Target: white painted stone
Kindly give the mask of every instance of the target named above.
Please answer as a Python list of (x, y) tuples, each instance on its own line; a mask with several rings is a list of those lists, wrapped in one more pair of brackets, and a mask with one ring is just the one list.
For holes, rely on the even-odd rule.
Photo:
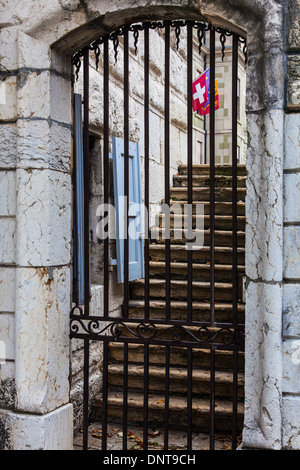
[(15, 267), (0, 267), (0, 312), (14, 312), (15, 310)]
[(285, 152), (284, 169), (293, 169), (300, 168), (300, 114), (285, 114), (285, 132), (284, 134), (285, 138)]
[(67, 404), (49, 413), (39, 416), (23, 414), (16, 414), (12, 412), (4, 412), (6, 429), (10, 439), (6, 445), (6, 450), (73, 450), (73, 408), (71, 404)]
[(295, 227), (289, 226), (284, 228), (284, 277), (291, 279), (300, 279), (300, 227), (296, 226)]
[(49, 266), (67, 264), (70, 262), (71, 218), (71, 186), (70, 175), (56, 171), (40, 170), (23, 170), (19, 169), (17, 178), (18, 198), (17, 229), (18, 238), (17, 253), (17, 261), (20, 266)]
[(300, 284), (296, 284), (285, 284), (283, 287), (283, 335), (286, 337), (300, 337), (300, 314), (299, 316), (300, 308)]
[(0, 216), (14, 216), (16, 213), (16, 176), (15, 171), (0, 171), (0, 178), (1, 182), (0, 187)]
[(4, 218), (0, 218), (0, 237), (1, 241), (0, 262), (2, 264), (13, 264), (15, 261), (15, 255), (16, 247), (15, 236), (16, 222), (15, 218), (10, 218), (6, 217)]
[(8, 28), (1, 28), (0, 32), (0, 36), (1, 50), (0, 54), (1, 70), (6, 72), (17, 69), (17, 61), (18, 63), (17, 54), (17, 42), (18, 28), (14, 27), (10, 27)]
[(247, 447), (281, 449), (281, 413), (280, 409), (281, 399), (282, 361), (281, 319), (282, 311), (282, 293), (280, 284), (268, 284), (250, 282), (246, 290), (246, 319), (245, 332), (246, 336), (245, 355), (245, 414), (243, 434), (243, 445)]
[(16, 136), (17, 138), (17, 133), (16, 124), (7, 124), (0, 125), (0, 168), (7, 169), (14, 169), (16, 165), (16, 158), (17, 150), (16, 152), (17, 141)]
[(300, 173), (296, 173), (294, 174), (285, 174), (284, 177), (284, 222), (296, 222), (300, 221)]
[(17, 408), (23, 411), (35, 413), (46, 413), (68, 402), (69, 392), (69, 326), (70, 300), (69, 296), (70, 288), (70, 270), (67, 266), (63, 268), (17, 268), (16, 290), (17, 294), (15, 319), (17, 335), (16, 340), (16, 370)]

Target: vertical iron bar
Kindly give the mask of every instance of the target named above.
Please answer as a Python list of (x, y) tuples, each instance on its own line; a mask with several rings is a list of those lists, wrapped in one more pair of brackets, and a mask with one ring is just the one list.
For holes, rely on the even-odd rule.
[(211, 352), (210, 377), (210, 450), (214, 450), (215, 446), (215, 349), (212, 345)]
[(214, 272), (215, 264), (215, 252), (214, 248), (215, 240), (215, 177), (215, 28), (211, 25), (210, 34), (210, 137), (210, 210), (210, 316), (211, 324), (214, 324), (215, 320), (215, 276)]
[(84, 263), (85, 279), (84, 283), (85, 293), (85, 298), (84, 313), (87, 317), (89, 314), (89, 308), (90, 286), (89, 282), (90, 276), (90, 271), (89, 260), (90, 256), (89, 239), (89, 165), (89, 94), (89, 51), (87, 48), (84, 53), (84, 69), (83, 74), (84, 86), (84, 108), (83, 145), (84, 171)]
[(233, 322), (235, 326), (237, 322), (237, 299), (238, 301), (237, 282), (237, 92), (238, 70), (238, 35), (233, 32), (233, 45), (232, 68), (232, 244), (232, 284), (233, 292), (232, 290), (233, 298)]
[[(233, 324), (236, 328), (238, 321), (238, 283), (237, 260), (237, 118), (238, 116), (237, 101), (238, 69), (238, 35), (233, 32), (232, 59), (232, 291), (233, 313)], [(236, 348), (233, 353), (233, 410), (232, 449), (235, 450), (237, 445), (237, 415), (238, 393), (238, 352)]]
[[(188, 98), (187, 111), (187, 125), (188, 129), (187, 138), (187, 145), (188, 179), (188, 204), (191, 208), (193, 201), (193, 149), (193, 111), (192, 107), (193, 97), (192, 89), (193, 67), (193, 26), (189, 21), (187, 24), (187, 94)], [(187, 273), (187, 317), (188, 321), (192, 321), (192, 287), (193, 265), (192, 267), (193, 259), (193, 250), (190, 248), (187, 255), (188, 266)], [(192, 223), (192, 211), (188, 212), (188, 216), (191, 220), (188, 220), (188, 226)]]
[(149, 319), (149, 26), (145, 24), (144, 37), (144, 117), (145, 151), (145, 172), (145, 230), (144, 251), (145, 273), (144, 313), (145, 320)]
[(192, 450), (192, 383), (193, 385), (192, 376), (192, 348), (188, 346), (187, 351), (187, 450)]
[(168, 451), (169, 439), (169, 401), (170, 369), (170, 347), (168, 344), (165, 348), (166, 361), (165, 364), (165, 415), (164, 436), (164, 449)]
[[(87, 48), (84, 53), (83, 87), (84, 89), (84, 110), (83, 143), (84, 173), (84, 315), (89, 316), (90, 278), (90, 268), (89, 261), (90, 257), (89, 248), (89, 51)], [(84, 364), (83, 417), (83, 450), (87, 450), (88, 446), (88, 422), (89, 408), (88, 404), (89, 398), (89, 339), (84, 339)]]
[(128, 228), (129, 191), (129, 51), (128, 32), (128, 28), (124, 28), (124, 189), (125, 203), (124, 212), (125, 218), (124, 222), (125, 226), (124, 241), (124, 300), (123, 309), (124, 317), (128, 318), (129, 284), (129, 251)]
[(123, 450), (127, 451), (127, 437), (128, 415), (128, 344), (126, 341), (124, 344), (123, 374)]
[[(167, 20), (165, 23), (165, 97), (164, 101), (165, 111), (165, 145), (164, 149), (165, 159), (165, 204), (169, 206), (170, 202), (170, 178), (169, 174), (170, 170), (170, 24)], [(165, 214), (165, 266), (166, 288), (166, 319), (170, 319), (170, 293), (171, 289), (170, 284), (170, 235), (170, 222)]]
[(144, 407), (143, 436), (143, 450), (148, 450), (148, 403), (149, 381), (149, 346), (148, 344), (144, 344)]
[(102, 450), (107, 450), (107, 410), (108, 388), (108, 352), (109, 344), (107, 341), (103, 341), (103, 373), (102, 396)]
[[(104, 64), (103, 79), (104, 117), (104, 150), (103, 155), (104, 163), (103, 161), (104, 168), (103, 172), (104, 176), (104, 204), (108, 205), (109, 201), (109, 42), (107, 37), (104, 42)], [(109, 315), (109, 239), (107, 235), (104, 240), (104, 316), (106, 319)]]

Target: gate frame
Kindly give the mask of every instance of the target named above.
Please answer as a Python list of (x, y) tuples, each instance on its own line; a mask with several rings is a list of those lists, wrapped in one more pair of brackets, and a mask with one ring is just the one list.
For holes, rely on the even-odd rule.
[[(238, 24), (244, 24), (248, 39), (247, 125), (250, 139), (246, 162), (248, 173), (246, 208), (246, 268), (247, 280), (246, 303), (246, 376), (245, 391), (246, 399), (243, 447), (280, 449), (282, 445), (282, 297), (283, 222), (282, 195), (283, 189), (284, 63), (283, 10), (276, 0), (243, 0), (230, 7), (225, 0), (184, 1), (179, 8), (176, 1), (162, 1), (153, 7), (149, 0), (125, 0), (116, 6), (109, 2), (95, 0), (88, 8), (74, 7), (64, 8), (58, 4), (40, 16), (33, 16), (20, 24), (17, 48), (19, 59), (14, 69), (23, 68), (32, 73), (33, 69), (40, 72), (36, 83), (43, 85), (45, 101), (50, 102), (53, 90), (57, 89), (58, 76), (63, 84), (61, 92), (65, 104), (71, 106), (71, 79), (66, 64), (69, 56), (100, 35), (123, 23), (143, 20), (139, 8), (147, 15), (164, 18), (171, 10), (174, 20), (189, 16), (193, 19), (201, 19), (201, 13), (207, 21), (238, 32)], [(68, 376), (66, 368), (58, 367), (58, 357), (50, 350), (44, 351), (44, 344), (38, 343), (35, 358), (41, 350), (45, 359), (42, 365), (32, 364), (28, 373), (28, 344), (35, 344), (36, 330), (30, 329), (27, 310), (33, 311), (29, 293), (23, 289), (31, 269), (40, 276), (35, 278), (35, 288), (40, 289), (39, 308), (49, 309), (49, 292), (43, 288), (47, 285), (56, 298), (71, 299), (71, 285), (68, 278), (71, 269), (68, 260), (54, 258), (32, 268), (30, 247), (26, 244), (30, 238), (26, 210), (31, 202), (24, 199), (24, 191), (19, 191), (17, 197), (17, 269), (15, 285), (16, 306), (15, 311), (17, 333), (15, 342), (16, 358), (15, 386), (16, 392), (16, 411), (5, 411), (4, 416), (11, 443), (17, 450), (26, 445), (33, 448), (37, 445), (27, 432), (25, 443), (22, 431), (31, 420), (37, 430), (41, 430), (45, 448), (58, 448), (62, 445), (58, 438), (48, 442), (47, 437), (48, 416), (58, 420), (63, 418), (67, 404)], [(65, 141), (71, 140), (69, 117), (65, 115), (57, 100), (49, 105), (49, 114), (42, 118), (59, 124), (68, 136)], [(51, 341), (63, 341), (62, 350), (65, 355), (69, 356), (68, 329), (62, 327), (51, 324)], [(33, 105), (20, 87), (18, 94), (18, 116), (31, 118), (27, 111)], [(52, 373), (51, 380), (47, 380), (44, 393), (40, 394), (38, 377), (42, 371)], [(38, 243), (41, 254), (53, 239), (53, 232), (48, 230)], [(18, 169), (18, 189), (26, 188), (27, 176), (23, 169)], [(44, 141), (48, 159), (55, 151), (48, 145), (53, 137), (49, 129)], [(40, 330), (47, 330), (49, 318), (37, 316)], [(68, 423), (63, 442), (69, 446), (73, 428)], [(55, 266), (63, 266), (67, 279), (63, 284)], [(20, 132), (17, 137), (18, 153), (22, 157), (22, 136)], [(57, 401), (56, 377), (64, 391)], [(54, 306), (52, 312), (60, 317), (67, 314)], [(71, 206), (72, 194), (70, 188), (64, 202)], [(71, 223), (69, 223), (69, 239), (59, 241), (60, 245), (71, 242)], [(26, 388), (26, 380), (32, 385), (29, 398)], [(60, 220), (59, 228), (66, 226), (66, 220)], [(45, 65), (49, 74), (45, 83)], [(268, 180), (272, 182), (266, 188), (263, 183)], [(39, 107), (33, 119), (41, 113)], [(30, 91), (35, 98), (36, 88)], [(41, 213), (37, 217), (43, 223)], [(59, 208), (54, 209), (58, 215)]]

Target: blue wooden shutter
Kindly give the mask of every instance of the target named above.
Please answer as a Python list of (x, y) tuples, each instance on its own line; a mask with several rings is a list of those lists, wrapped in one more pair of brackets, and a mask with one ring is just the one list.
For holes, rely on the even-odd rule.
[[(143, 240), (142, 231), (143, 233), (141, 183), (139, 145), (137, 143), (129, 142), (129, 211), (128, 215), (129, 231), (129, 281), (144, 278), (144, 259)], [(116, 216), (116, 245), (117, 261), (118, 283), (124, 283), (124, 236), (125, 232), (124, 195), (124, 143), (123, 139), (113, 137), (112, 150), (114, 182), (114, 196)]]
[(75, 193), (74, 216), (74, 279), (76, 287), (76, 302), (80, 305), (84, 305), (84, 185), (83, 152), (83, 141), (82, 118), (82, 96), (78, 94), (75, 94), (75, 172), (74, 187)]

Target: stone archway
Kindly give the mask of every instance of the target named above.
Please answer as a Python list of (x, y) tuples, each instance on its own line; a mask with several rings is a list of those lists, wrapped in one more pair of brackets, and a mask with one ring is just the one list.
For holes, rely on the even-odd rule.
[[(246, 0), (230, 7), (225, 1), (181, 2), (179, 7), (176, 1), (163, 1), (153, 7), (149, 1), (119, 1), (116, 6), (94, 0), (87, 8), (71, 1), (61, 2), (59, 6), (43, 5), (33, 18), (30, 14), (30, 1), (18, 28), (6, 34), (6, 45), (14, 37), (16, 42), (14, 64), (7, 64), (7, 69), (14, 70), (18, 81), (15, 108), (18, 156), (14, 169), (18, 190), (16, 217), (17, 229), (16, 267), (14, 271), (15, 302), (15, 376), (16, 398), (15, 410), (4, 413), (7, 428), (11, 436), (10, 447), (51, 448), (70, 447), (72, 438), (72, 412), (68, 396), (68, 318), (71, 295), (70, 270), (71, 204), (70, 163), (68, 158), (71, 141), (71, 81), (68, 57), (92, 39), (126, 21), (142, 20), (146, 16), (163, 17), (167, 14), (175, 19), (182, 15), (197, 18), (201, 15), (212, 23), (226, 26), (238, 31), (241, 23), (248, 36), (249, 55), (248, 60), (247, 116), (249, 136), (249, 147), (247, 157), (248, 179), (246, 249), (247, 288), (246, 297), (246, 402), (243, 444), (248, 447), (281, 448), (282, 351), (282, 268), (283, 248), (282, 219), (283, 131), (283, 103), (282, 10), (276, 1), (267, 2)], [(34, 426), (39, 432), (38, 440), (28, 435), (26, 443), (22, 442), (22, 429)], [(54, 430), (60, 422), (64, 422), (64, 439)], [(48, 218), (45, 222), (45, 207)]]

